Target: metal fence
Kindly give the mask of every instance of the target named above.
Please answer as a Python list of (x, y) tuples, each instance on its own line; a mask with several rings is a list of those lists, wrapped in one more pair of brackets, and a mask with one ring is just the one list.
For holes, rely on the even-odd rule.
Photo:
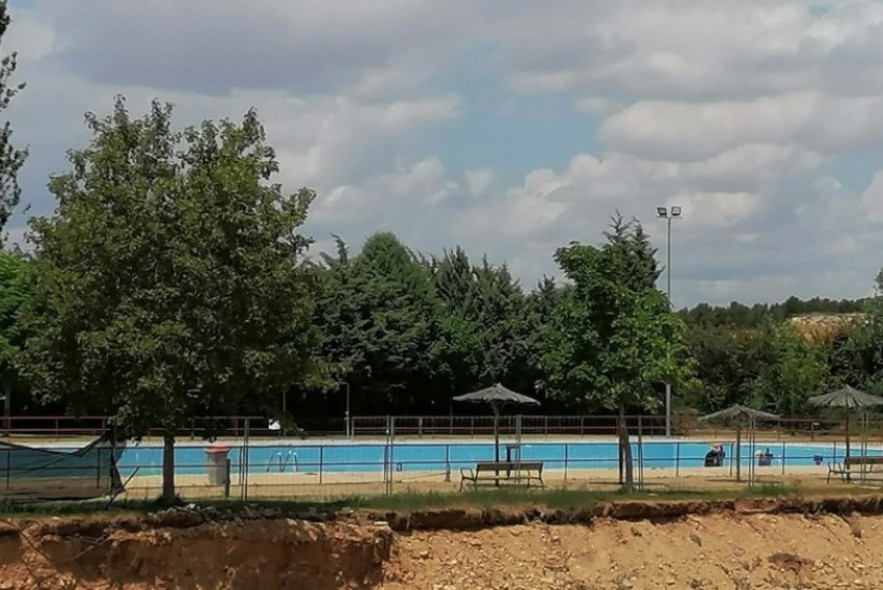
[[(325, 437), (336, 438), (385, 438), (389, 416), (355, 416), (348, 421), (343, 418), (318, 418), (298, 420), (297, 427), (286, 430), (270, 418), (254, 416), (193, 417), (176, 435), (180, 440), (199, 440), (207, 436), (214, 438), (242, 438), (247, 424), (253, 438), (274, 438), (287, 437), (311, 439)], [(607, 415), (580, 415), (562, 416), (522, 415), (524, 416), (500, 416), (499, 431), (503, 436), (513, 436), (520, 421), (522, 435), (526, 437), (608, 437), (617, 435), (617, 417)], [(60, 440), (73, 437), (98, 436), (107, 431), (109, 420), (103, 416), (11, 416), (4, 420), (0, 435), (20, 439), (54, 438)], [(397, 438), (480, 438), (492, 436), (494, 431), (493, 417), (488, 415), (470, 416), (399, 416), (395, 417)], [(844, 423), (842, 419), (797, 418), (781, 420), (760, 425), (758, 431), (762, 437), (779, 441), (796, 439), (821, 440), (844, 438)], [(672, 433), (678, 437), (718, 437), (733, 432), (732, 427), (699, 422), (696, 416), (683, 414), (672, 417)], [(642, 429), (645, 437), (665, 436), (665, 417), (656, 415), (629, 415), (625, 420), (631, 433)], [(870, 419), (867, 429), (871, 436), (883, 440), (883, 419)], [(145, 433), (146, 438), (163, 436), (160, 428)]]
[[(179, 434), (175, 455), (175, 478), (180, 493), (186, 498), (221, 496), (244, 498), (253, 497), (341, 496), (355, 494), (392, 493), (398, 490), (437, 491), (456, 489), (461, 469), (473, 468), (478, 462), (495, 459), (491, 422), (488, 417), (418, 417), (354, 418), (352, 440), (339, 434), (333, 439), (287, 435), (263, 418), (235, 417), (221, 420), (227, 430), (202, 429), (195, 425), (218, 420), (201, 420)], [(845, 454), (841, 423), (813, 421), (783, 421), (770, 431), (757, 433), (757, 446), (742, 443), (737, 464), (734, 431), (718, 429), (692, 430), (693, 439), (656, 437), (661, 428), (661, 417), (628, 417), (637, 481), (673, 485), (690, 476), (692, 486), (700, 480), (732, 480), (739, 471), (778, 477), (789, 475), (826, 478), (829, 464), (840, 461)], [(616, 485), (619, 480), (615, 422), (608, 417), (563, 417), (528, 416), (501, 420), (501, 460), (542, 462), (547, 485)], [(158, 496), (162, 485), (162, 441), (145, 439), (128, 441), (116, 465), (130, 497), (149, 499)], [(64, 440), (66, 436), (87, 436), (101, 423), (97, 420), (81, 431), (59, 418), (59, 429), (49, 432), (62, 440), (45, 441), (31, 429), (13, 432), (18, 439), (30, 439), (28, 445), (66, 454), (82, 446), (81, 442)], [(0, 455), (0, 499), (21, 488), (11, 449)], [(706, 454), (712, 441), (724, 447), (724, 457), (721, 466), (705, 467)], [(865, 439), (861, 453), (883, 455), (883, 438), (877, 434)], [(46, 486), (68, 476), (46, 465)], [(96, 462), (94, 480), (101, 483), (102, 467)], [(79, 466), (75, 476), (82, 478), (89, 467)]]

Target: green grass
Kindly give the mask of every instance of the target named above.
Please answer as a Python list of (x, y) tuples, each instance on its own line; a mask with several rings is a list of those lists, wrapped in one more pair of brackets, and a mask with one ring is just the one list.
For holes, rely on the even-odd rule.
[(599, 502), (636, 501), (717, 500), (749, 498), (771, 498), (797, 495), (797, 488), (785, 486), (764, 486), (738, 490), (723, 490), (711, 491), (689, 490), (667, 491), (638, 491), (629, 493), (621, 491), (591, 491), (559, 489), (538, 491), (514, 488), (494, 489), (453, 493), (404, 493), (392, 495), (349, 499), (348, 505), (360, 508), (405, 511), (458, 507), (492, 508), (515, 505), (534, 505), (552, 509), (577, 510), (589, 508)]
[[(573, 511), (589, 509), (599, 502), (638, 501), (703, 501), (758, 498), (774, 498), (799, 495), (798, 487), (759, 485), (752, 488), (729, 490), (716, 490), (640, 491), (628, 493), (620, 491), (592, 491), (557, 489), (549, 490), (529, 490), (521, 488), (490, 489), (455, 493), (428, 492), (424, 493), (409, 492), (397, 493), (390, 496), (348, 496), (335, 499), (314, 500), (310, 499), (258, 499), (243, 503), (239, 499), (194, 501), (194, 505), (238, 512), (248, 509), (271, 509), (286, 515), (293, 515), (313, 513), (334, 514), (346, 509), (357, 510), (378, 510), (403, 512), (460, 507), (488, 509), (512, 506), (530, 506)], [(164, 508), (156, 501), (117, 501), (105, 510), (105, 502), (73, 502), (5, 503), (0, 499), (0, 516), (53, 516), (132, 512), (147, 513)]]

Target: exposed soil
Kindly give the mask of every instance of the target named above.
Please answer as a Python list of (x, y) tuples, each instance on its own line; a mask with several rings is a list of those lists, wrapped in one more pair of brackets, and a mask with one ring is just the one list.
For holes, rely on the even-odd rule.
[(0, 589), (100, 589), (137, 590), (155, 588), (239, 590), (312, 589), (544, 590), (613, 589), (883, 588), (883, 497), (802, 501), (649, 503), (635, 502), (600, 505), (582, 512), (548, 511), (535, 508), (498, 510), (445, 510), (403, 514), (300, 515), (290, 519), (276, 513), (223, 514), (216, 511), (174, 510), (152, 515), (102, 516), (0, 521)]

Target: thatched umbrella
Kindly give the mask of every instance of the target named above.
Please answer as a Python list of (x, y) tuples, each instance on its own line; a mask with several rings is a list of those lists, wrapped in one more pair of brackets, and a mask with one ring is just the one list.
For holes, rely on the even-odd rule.
[(539, 401), (531, 397), (512, 391), (498, 383), (487, 388), (474, 392), (454, 397), (454, 401), (465, 401), (472, 402), (487, 403), (491, 405), (494, 415), (495, 458), (495, 462), (499, 462), (499, 420), (500, 410), (503, 405), (510, 404), (517, 404), (540, 405)]
[[(777, 415), (737, 404), (731, 407), (700, 417), (700, 421), (736, 421), (737, 431), (735, 454), (737, 481), (741, 481), (741, 430), (744, 423), (749, 427), (749, 439), (753, 449), (755, 425), (757, 421), (764, 420), (777, 420), (781, 417)], [(749, 483), (751, 480), (751, 470), (749, 467)]]
[(853, 409), (861, 409), (865, 411), (870, 407), (883, 405), (883, 397), (872, 395), (854, 388), (848, 385), (839, 389), (828, 393), (815, 396), (809, 398), (808, 402), (813, 405), (832, 408), (837, 407), (846, 409), (847, 414), (845, 424), (845, 433), (846, 457), (850, 457), (850, 442), (849, 419), (848, 412)]

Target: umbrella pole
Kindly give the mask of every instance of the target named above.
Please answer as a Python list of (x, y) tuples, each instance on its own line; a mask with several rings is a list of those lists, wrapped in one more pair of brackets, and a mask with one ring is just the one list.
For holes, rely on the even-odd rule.
[[(869, 442), (869, 409), (864, 407), (862, 418), (862, 455), (867, 457), (869, 449), (868, 450)], [(864, 469), (863, 474), (864, 476)]]
[(735, 454), (736, 464), (736, 474), (737, 482), (741, 482), (741, 423), (737, 423), (736, 442), (736, 450)]
[[(499, 432), (499, 416), (500, 412), (498, 404), (494, 403), (492, 406), (494, 414), (494, 425), (495, 447), (495, 463), (500, 463)], [(499, 487), (500, 482), (498, 477), (495, 481), (495, 486)], [(495, 475), (499, 476), (499, 470), (495, 471)]]
[(749, 487), (753, 487), (756, 476), (757, 461), (756, 454), (756, 434), (753, 417), (749, 421), (750, 454), (749, 473), (748, 481)]

